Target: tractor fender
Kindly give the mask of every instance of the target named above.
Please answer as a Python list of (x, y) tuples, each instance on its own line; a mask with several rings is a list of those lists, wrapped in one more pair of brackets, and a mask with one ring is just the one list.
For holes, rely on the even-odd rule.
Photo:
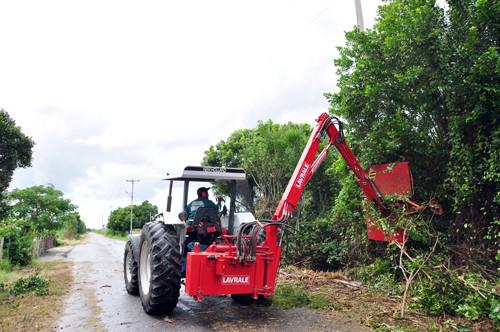
[(132, 247), (133, 257), (134, 261), (138, 262), (139, 261), (140, 253), (140, 241), (141, 235), (139, 234), (129, 234), (128, 237), (131, 243)]

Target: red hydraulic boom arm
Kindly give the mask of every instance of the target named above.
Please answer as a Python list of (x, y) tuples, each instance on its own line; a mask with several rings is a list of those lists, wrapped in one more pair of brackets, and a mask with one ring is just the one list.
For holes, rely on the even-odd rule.
[[(272, 219), (284, 221), (291, 215), (293, 210), (297, 205), (303, 190), (306, 184), (315, 173), (326, 157), (331, 146), (335, 146), (356, 176), (357, 180), (368, 200), (373, 202), (383, 215), (390, 214), (391, 209), (383, 199), (382, 195), (377, 193), (375, 185), (368, 175), (362, 168), (346, 142), (343, 133), (342, 122), (337, 118), (324, 113), (316, 120), (317, 123), (314, 129), (298, 163)], [(325, 135), (329, 136), (328, 146), (315, 158), (320, 144)], [(335, 124), (340, 128), (338, 130)]]

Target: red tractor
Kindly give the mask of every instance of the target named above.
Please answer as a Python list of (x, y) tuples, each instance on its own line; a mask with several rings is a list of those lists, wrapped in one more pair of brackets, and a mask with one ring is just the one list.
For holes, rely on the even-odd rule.
[[(145, 224), (140, 235), (131, 235), (125, 247), (124, 262), (124, 272), (126, 288), (129, 294), (140, 294), (142, 304), (145, 311), (150, 314), (171, 312), (177, 305), (185, 263), (185, 292), (200, 302), (203, 296), (230, 294), (236, 301), (245, 301), (259, 297), (267, 297), (273, 294), (281, 256), (283, 235), (304, 188), (324, 160), (331, 146), (335, 146), (354, 173), (366, 197), (384, 217), (391, 217), (393, 210), (404, 206), (406, 215), (426, 208), (411, 201), (400, 201), (393, 207), (387, 203), (383, 196), (394, 193), (411, 195), (413, 191), (412, 177), (408, 163), (372, 166), (367, 174), (362, 168), (345, 141), (341, 122), (338, 118), (322, 113), (319, 118), (278, 206), (271, 220), (256, 220), (250, 212), (239, 211), (244, 204), (238, 202), (237, 186), (247, 179), (243, 169), (216, 167), (186, 167), (181, 175), (167, 178), (171, 182), (166, 212), (160, 213), (154, 222)], [(177, 215), (171, 212), (171, 196), (173, 185), (176, 181), (184, 182), (183, 209), (186, 210), (190, 182), (213, 182), (228, 181), (231, 187), (229, 214), (223, 215), (217, 211), (197, 211), (193, 221), (194, 225), (204, 224), (206, 229), (212, 230), (215, 236), (206, 247), (197, 242), (191, 243), (192, 250), (187, 253), (185, 213)], [(367, 217), (367, 229), (369, 239), (382, 241), (403, 243), (407, 237), (398, 230), (393, 234), (386, 234)], [(316, 157), (320, 143), (328, 135), (328, 146)], [(442, 208), (436, 203), (432, 202), (433, 213), (442, 214)], [(227, 234), (220, 234), (216, 225), (228, 229)]]

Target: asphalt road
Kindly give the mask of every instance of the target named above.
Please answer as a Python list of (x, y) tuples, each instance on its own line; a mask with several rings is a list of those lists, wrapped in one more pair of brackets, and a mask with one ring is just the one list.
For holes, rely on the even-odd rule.
[(139, 296), (131, 296), (126, 292), (123, 277), (123, 255), (125, 242), (105, 237), (91, 232), (89, 243), (72, 247), (53, 248), (46, 253), (45, 257), (62, 257), (74, 262), (74, 285), (65, 302), (62, 314), (57, 326), (57, 331), (191, 331), (371, 331), (367, 327), (357, 323), (347, 314), (305, 309), (301, 308), (288, 310), (268, 307), (246, 306), (235, 303), (230, 296), (214, 296), (204, 297), (201, 303), (186, 295), (183, 289), (176, 309), (168, 316), (154, 316), (144, 313)]

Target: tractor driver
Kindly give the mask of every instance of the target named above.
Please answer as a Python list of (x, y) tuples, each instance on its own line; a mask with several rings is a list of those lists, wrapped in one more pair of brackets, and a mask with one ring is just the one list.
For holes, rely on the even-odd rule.
[[(186, 265), (186, 261), (187, 251), (193, 251), (193, 242), (196, 241), (197, 236), (195, 231), (193, 231), (192, 223), (197, 209), (201, 207), (213, 207), (217, 209), (219, 208), (215, 203), (208, 199), (208, 190), (211, 188), (200, 187), (197, 191), (198, 198), (194, 200), (187, 205), (187, 211), (180, 214), (188, 212), (187, 213), (188, 220), (186, 220), (188, 238), (186, 239), (187, 249), (184, 253), (182, 271), (182, 276), (185, 277)], [(205, 245), (200, 245), (202, 252), (208, 247)]]
[(187, 206), (188, 219), (193, 220), (197, 209), (200, 207), (213, 207), (217, 209), (218, 209), (218, 207), (215, 203), (208, 199), (208, 190), (211, 188), (201, 187), (197, 190), (197, 192), (198, 198), (194, 200), (190, 203)]

